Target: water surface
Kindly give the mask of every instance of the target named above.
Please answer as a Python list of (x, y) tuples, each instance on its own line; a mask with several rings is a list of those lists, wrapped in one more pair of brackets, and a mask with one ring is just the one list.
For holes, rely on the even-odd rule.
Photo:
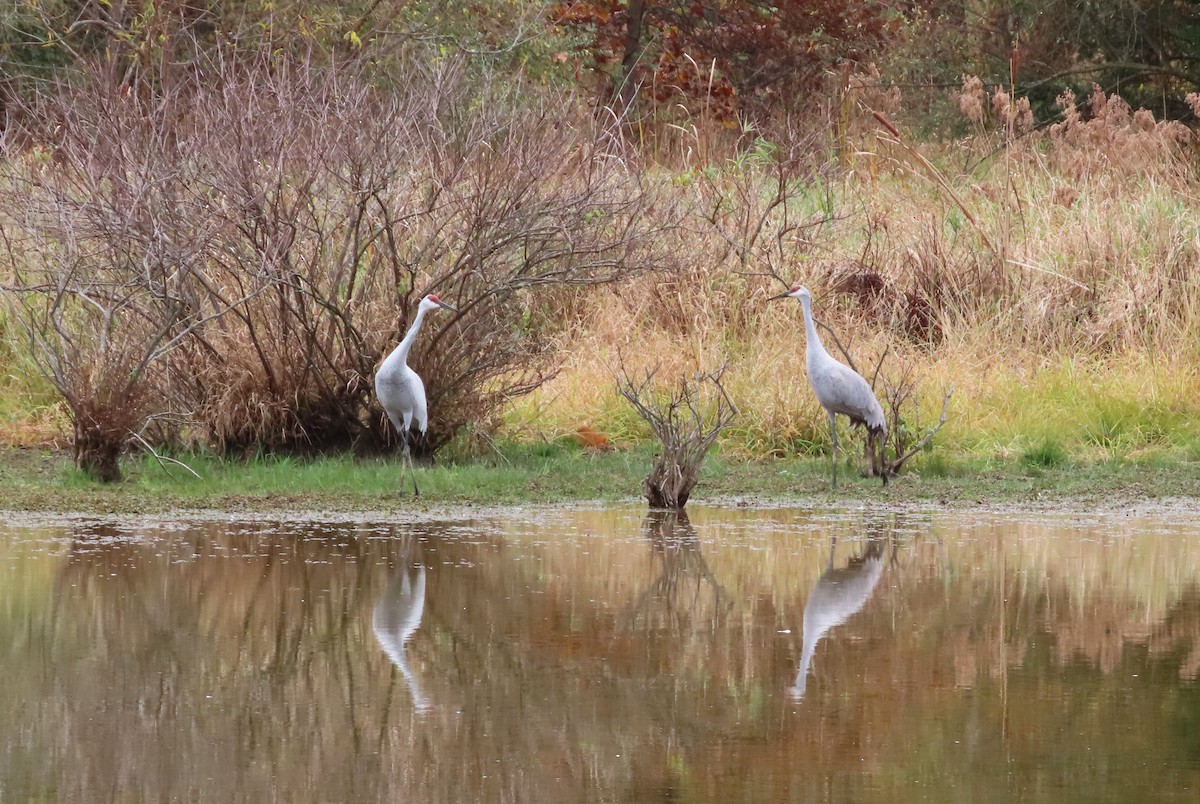
[(631, 507), (456, 513), (397, 522), (305, 520), (17, 519), (0, 530), (0, 800), (611, 801), (1196, 801), (1200, 786), (1200, 513), (1168, 509), (1106, 514), (829, 513), (803, 508), (697, 508), (684, 520)]

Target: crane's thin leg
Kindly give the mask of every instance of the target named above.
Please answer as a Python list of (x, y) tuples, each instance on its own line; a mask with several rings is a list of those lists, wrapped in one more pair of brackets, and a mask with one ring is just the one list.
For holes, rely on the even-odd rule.
[(414, 497), (419, 497), (419, 492), (416, 481), (415, 470), (411, 456), (410, 441), (411, 434), (407, 429), (402, 432), (403, 444), (401, 486), (403, 486), (405, 468), (412, 476), (414, 492)]
[(870, 440), (873, 448), (872, 453), (872, 465), (877, 468), (878, 473), (881, 478), (883, 487), (888, 485), (888, 478), (885, 464), (884, 455), (886, 444), (881, 431), (876, 431)]
[(838, 440), (835, 414), (829, 411), (829, 416), (832, 438), (832, 488), (836, 491), (837, 475), (837, 462)]
[(402, 441), (401, 470), (400, 480), (398, 494), (402, 495), (408, 466), (409, 447), (407, 434), (404, 430), (400, 430)]

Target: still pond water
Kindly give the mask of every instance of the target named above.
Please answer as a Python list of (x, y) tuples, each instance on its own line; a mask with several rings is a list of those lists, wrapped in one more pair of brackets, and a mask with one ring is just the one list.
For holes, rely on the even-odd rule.
[(1161, 508), (1109, 513), (825, 512), (804, 508), (696, 508), (688, 520), (619, 507), (455, 513), (396, 521), (296, 519), (14, 519), (0, 528), (0, 801), (61, 801), (812, 801), (1198, 801), (1200, 793), (1200, 511)]

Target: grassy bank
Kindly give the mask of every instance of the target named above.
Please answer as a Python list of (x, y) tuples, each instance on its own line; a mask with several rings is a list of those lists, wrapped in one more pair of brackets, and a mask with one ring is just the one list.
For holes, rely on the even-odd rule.
[[(49, 450), (6, 448), (0, 455), (1, 509), (20, 511), (107, 513), (152, 513), (179, 510), (336, 512), (421, 510), (447, 505), (567, 504), (584, 501), (639, 501), (641, 480), (649, 468), (653, 453), (645, 448), (590, 453), (570, 445), (504, 445), (503, 455), (418, 469), (422, 497), (399, 492), (400, 464), (396, 460), (329, 457), (310, 460), (276, 459), (231, 462), (203, 456), (180, 456), (200, 477), (149, 458), (131, 464), (126, 481), (107, 485), (92, 483), (73, 467), (68, 454)], [(1060, 503), (1107, 508), (1130, 501), (1175, 497), (1200, 497), (1200, 467), (1176, 455), (1161, 454), (1154, 459), (1137, 462), (1116, 459), (1084, 464), (1052, 460), (1039, 453), (1022, 461), (930, 460), (882, 488), (878, 481), (842, 475), (837, 492), (830, 491), (827, 458), (746, 459), (718, 453), (709, 458), (693, 503), (781, 502), (799, 505), (908, 505), (946, 507)]]

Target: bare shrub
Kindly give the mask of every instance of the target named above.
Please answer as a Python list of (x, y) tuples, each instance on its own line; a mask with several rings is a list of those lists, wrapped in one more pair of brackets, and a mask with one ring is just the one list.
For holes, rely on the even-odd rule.
[(618, 379), (618, 391), (650, 426), (661, 445), (661, 450), (643, 484), (645, 495), (651, 508), (683, 509), (699, 479), (699, 473), (703, 459), (723, 429), (729, 425), (737, 414), (737, 409), (720, 382), (725, 368), (680, 379), (677, 388), (668, 396), (664, 396), (654, 387), (655, 371), (647, 370), (639, 381), (631, 378), (622, 365)]
[(211, 440), (225, 449), (379, 447), (396, 439), (370, 395), (373, 367), (399, 341), (423, 295), (434, 290), (458, 307), (460, 315), (435, 323), (409, 360), (425, 381), (431, 416), (425, 453), (438, 449), (468, 422), (489, 430), (503, 401), (534, 389), (554, 372), (548, 347), (557, 305), (544, 291), (617, 281), (662, 264), (667, 249), (655, 237), (673, 225), (637, 174), (598, 150), (590, 129), (573, 127), (562, 108), (512, 85), (472, 83), (455, 61), (395, 81), (406, 88), (381, 92), (369, 76), (344, 65), (335, 71), (306, 62), (284, 67), (274, 63), (216, 76), (200, 106), (213, 163), (208, 189), (221, 225), (220, 247), (212, 252), (213, 281), (247, 292), (268, 281), (268, 289), (231, 317), (202, 333), (206, 344), (194, 346), (200, 407)]
[(7, 211), (0, 221), (10, 279), (5, 297), (12, 320), (20, 323), (35, 360), (65, 401), (73, 423), (75, 463), (100, 480), (120, 479), (118, 459), (123, 446), (156, 416), (170, 411), (170, 390), (163, 374), (176, 349), (194, 328), (226, 311), (226, 305), (215, 302), (198, 277), (211, 226), (197, 198), (186, 191), (193, 177), (188, 143), (177, 136), (175, 125), (185, 106), (182, 92), (150, 99), (125, 91), (111, 64), (100, 63), (78, 76), (78, 86), (59, 85), (48, 88), (24, 108), (26, 125), (6, 131), (0, 205)]
[(187, 375), (207, 441), (222, 450), (344, 447), (360, 436), (366, 422), (374, 363), (389, 348), (385, 338), (397, 292), (407, 280), (392, 258), (391, 196), (407, 174), (406, 142), (391, 132), (406, 107), (375, 92), (351, 68), (341, 72), (303, 61), (235, 63), (222, 61), (197, 97), (196, 136), (202, 141), (208, 170), (202, 181), (219, 231), (208, 254), (208, 278), (213, 284), (255, 299), (227, 318), (201, 330), (187, 347), (192, 366)]
[[(592, 122), (518, 82), (468, 75), (463, 62), (448, 59), (389, 78), (362, 62), (321, 63), (314, 56), (216, 46), (196, 47), (190, 60), (145, 77), (118, 54), (87, 69), (73, 87), (54, 87), (27, 109), (21, 137), (13, 133), (7, 245), (16, 296), (60, 391), (82, 414), (86, 397), (133, 417), (99, 431), (117, 433), (168, 413), (186, 418), (192, 428), (160, 427), (149, 440), (188, 438), (228, 451), (386, 447), (396, 438), (371, 396), (373, 369), (409, 325), (417, 299), (435, 288), (462, 311), (424, 338), (411, 363), (425, 379), (432, 413), (426, 452), (439, 448), (467, 423), (488, 431), (504, 401), (535, 388), (554, 372), (549, 345), (559, 310), (576, 289), (657, 269), (671, 259), (663, 234), (677, 227), (677, 205), (662, 203), (637, 171), (604, 151)], [(102, 392), (101, 368), (155, 392)], [(119, 343), (124, 357), (106, 356)]]
[(761, 141), (723, 169), (714, 167), (696, 174), (689, 188), (692, 200), (686, 264), (678, 271), (655, 279), (655, 321), (669, 331), (685, 334), (725, 332), (740, 338), (754, 330), (760, 311), (753, 299), (769, 286), (770, 278), (823, 247), (833, 237), (832, 226), (836, 219), (830, 188), (833, 166), (814, 157), (820, 143), (811, 137), (799, 137), (787, 145)]
[[(873, 444), (868, 440), (865, 449), (865, 456), (872, 476), (880, 472), (885, 477), (896, 477), (905, 463), (930, 445), (934, 437), (947, 421), (949, 404), (954, 392), (953, 388), (947, 390), (944, 396), (939, 422), (918, 435), (920, 428), (918, 417), (919, 409), (916, 403), (917, 384), (911, 363), (903, 363), (892, 378), (877, 369), (876, 374), (883, 387), (882, 404), (888, 424), (887, 436), (894, 457), (886, 458), (886, 445), (879, 445), (879, 454), (872, 454)], [(879, 369), (884, 365), (881, 358)]]

